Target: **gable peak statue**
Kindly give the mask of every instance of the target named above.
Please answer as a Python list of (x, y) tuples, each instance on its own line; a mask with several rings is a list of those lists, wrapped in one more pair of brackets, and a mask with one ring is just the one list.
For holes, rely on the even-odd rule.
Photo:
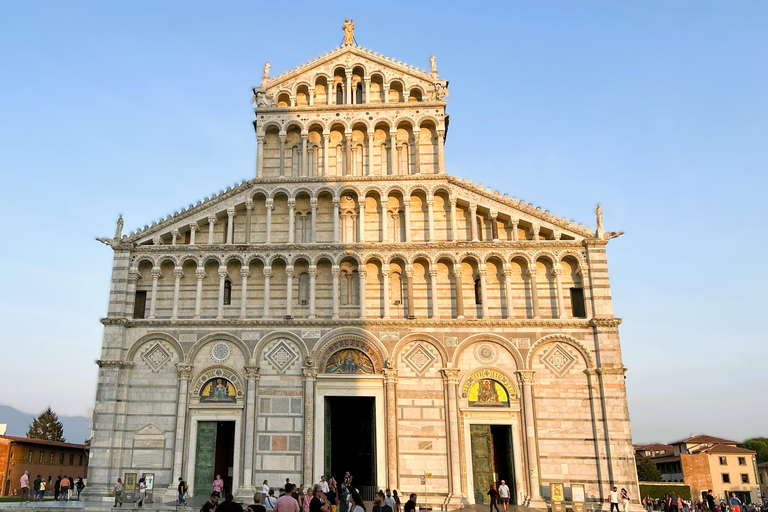
[(343, 25), (344, 35), (344, 46), (354, 45), (354, 22), (347, 17)]

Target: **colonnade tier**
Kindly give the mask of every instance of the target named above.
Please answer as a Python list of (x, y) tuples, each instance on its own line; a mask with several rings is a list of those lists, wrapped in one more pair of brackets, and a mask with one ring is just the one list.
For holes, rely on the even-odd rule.
[(549, 251), (500, 253), (495, 251), (484, 254), (469, 252), (455, 255), (447, 251), (431, 255), (423, 252), (382, 254), (297, 254), (290, 257), (281, 254), (177, 255), (142, 254), (135, 257), (130, 268), (126, 310), (130, 318), (302, 318), (420, 318), (441, 319), (589, 318), (592, 312), (589, 276), (583, 254), (573, 249), (557, 252)]

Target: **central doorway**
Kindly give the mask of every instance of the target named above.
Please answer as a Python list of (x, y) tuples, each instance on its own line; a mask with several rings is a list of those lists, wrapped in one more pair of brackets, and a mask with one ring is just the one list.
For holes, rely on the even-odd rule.
[(224, 485), (224, 493), (232, 492), (233, 484), (234, 451), (235, 439), (235, 421), (199, 421), (198, 425), (195, 458), (194, 492), (196, 496), (209, 496), (212, 489), (212, 485), (216, 475), (221, 475)]
[(510, 504), (516, 504), (516, 496), (511, 427), (510, 425), (480, 425), (472, 424), (470, 429), (473, 477), (473, 491), (476, 504), (489, 504), (488, 490), (493, 482), (497, 490), (502, 479), (510, 489)]
[(353, 483), (365, 495), (364, 487), (374, 488), (376, 484), (375, 402), (375, 397), (345, 397), (333, 396), (325, 398), (325, 414), (324, 471), (327, 479), (333, 475), (340, 483), (343, 479), (348, 470), (353, 477)]

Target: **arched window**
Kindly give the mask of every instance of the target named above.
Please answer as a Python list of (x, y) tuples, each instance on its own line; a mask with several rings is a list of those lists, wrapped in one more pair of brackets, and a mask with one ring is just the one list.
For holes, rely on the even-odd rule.
[(362, 82), (358, 82), (357, 86), (356, 95), (356, 101), (354, 101), (358, 104), (362, 104), (364, 101), (363, 88), (363, 84)]
[(223, 301), (224, 299), (224, 305), (231, 305), (232, 291), (232, 283), (229, 279), (225, 281), (224, 290), (224, 296)]
[(304, 272), (299, 275), (299, 298), (300, 304), (304, 305), (308, 304), (309, 300), (310, 290), (310, 279), (308, 273)]
[(481, 283), (481, 282), (480, 278), (476, 278), (474, 281), (474, 286), (475, 304), (482, 304)]
[(403, 293), (402, 277), (400, 272), (392, 272), (390, 281), (391, 285), (390, 295), (392, 302), (392, 304), (398, 306), (402, 305)]
[(344, 104), (344, 93), (343, 88), (341, 84), (338, 84), (336, 90), (336, 104)]

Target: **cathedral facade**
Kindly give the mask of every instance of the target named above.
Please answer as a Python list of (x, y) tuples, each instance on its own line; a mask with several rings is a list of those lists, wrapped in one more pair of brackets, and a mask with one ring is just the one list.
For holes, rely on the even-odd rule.
[(620, 320), (613, 314), (605, 247), (612, 234), (603, 232), (599, 213), (597, 232), (447, 172), (443, 149), (448, 127), (447, 82), (439, 76), (434, 56), (429, 70), (422, 70), (356, 45), (348, 21), (343, 46), (274, 78), (267, 63), (261, 85), (254, 89), (257, 176), (128, 235), (102, 240), (114, 249), (112, 284), (101, 357), (88, 482), (91, 497), (107, 496), (118, 477), (152, 474), (155, 499), (175, 499), (175, 481), (183, 476), (195, 496), (207, 495), (217, 473), (236, 496), (247, 497), (265, 481), (277, 488), (286, 480), (306, 485), (350, 471), (363, 493), (386, 487), (426, 497), (432, 506), (482, 503), (491, 482), (507, 481), (515, 504), (544, 505), (552, 483), (563, 483), (567, 500), (572, 485), (584, 485), (587, 500), (602, 501), (613, 484), (638, 495), (618, 331)]

